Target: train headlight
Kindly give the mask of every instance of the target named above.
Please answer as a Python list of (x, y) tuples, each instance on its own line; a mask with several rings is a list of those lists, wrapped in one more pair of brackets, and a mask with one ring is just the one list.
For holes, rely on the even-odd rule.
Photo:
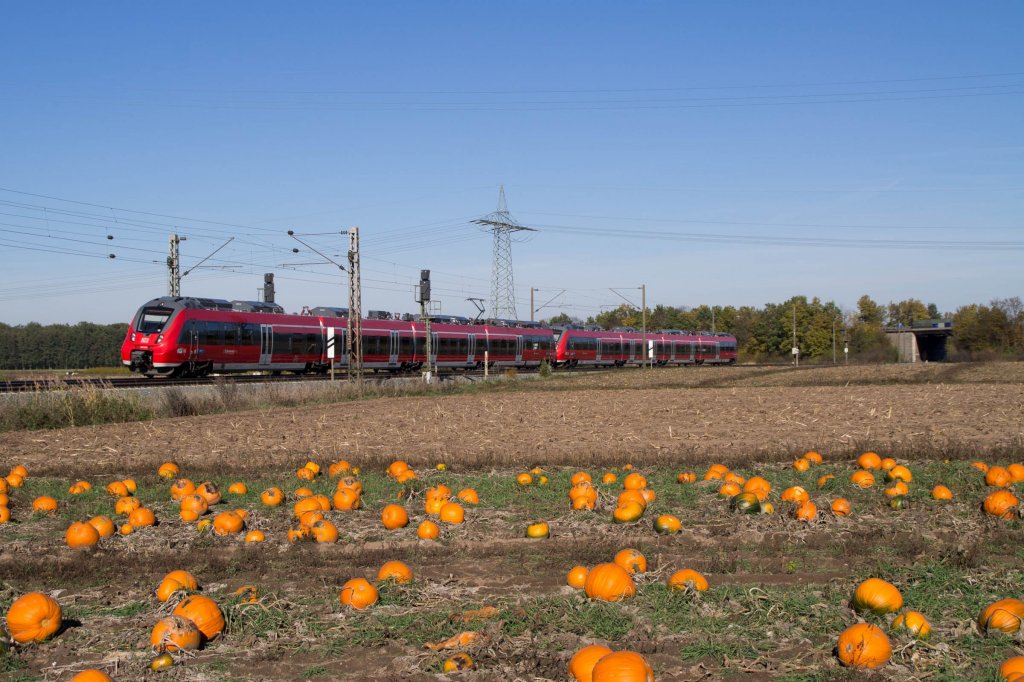
[(163, 343), (162, 342), (164, 338), (163, 334), (160, 334), (157, 338), (157, 344)]
[(130, 340), (133, 342), (137, 341), (136, 340), (136, 334), (134, 331), (130, 336)]

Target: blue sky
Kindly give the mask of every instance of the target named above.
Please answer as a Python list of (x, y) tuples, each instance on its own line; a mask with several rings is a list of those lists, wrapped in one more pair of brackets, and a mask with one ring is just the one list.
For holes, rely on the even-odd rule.
[(862, 293), (884, 302), (915, 296), (948, 312), (968, 303), (1024, 294), (1019, 265), (1024, 248), (1024, 55), (1019, 40), (1024, 8), (1019, 2), (788, 3), (239, 3), (7, 3), (0, 12), (0, 322), (122, 322), (144, 301), (166, 293), (167, 238), (180, 232), (186, 270), (233, 236), (235, 240), (181, 282), (184, 294), (253, 300), (265, 272), (273, 271), (284, 307), (346, 304), (342, 274), (284, 234), (291, 228), (327, 255), (343, 254), (345, 228), (361, 227), (365, 309), (413, 311), (412, 286), (421, 267), (433, 270), (435, 295), (446, 313), (469, 314), (468, 296), (490, 298), (491, 242), (467, 221), (493, 211), (503, 183), (513, 216), (540, 231), (513, 249), (520, 318), (529, 317), (529, 289), (539, 288), (538, 303), (554, 300), (538, 317), (563, 311), (584, 317), (622, 302), (609, 288), (647, 287), (649, 305), (760, 305), (797, 295), (818, 296), (851, 310)]

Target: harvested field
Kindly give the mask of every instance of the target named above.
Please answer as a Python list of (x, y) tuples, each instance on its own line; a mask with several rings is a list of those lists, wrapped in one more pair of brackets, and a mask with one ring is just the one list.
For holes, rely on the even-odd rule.
[[(0, 657), (0, 680), (67, 680), (86, 667), (101, 667), (117, 680), (142, 679), (150, 659), (149, 632), (167, 608), (152, 593), (167, 571), (187, 568), (227, 614), (227, 630), (198, 653), (180, 654), (162, 678), (184, 680), (368, 679), (564, 680), (570, 656), (594, 641), (644, 654), (660, 680), (856, 679), (831, 654), (840, 631), (861, 619), (886, 627), (891, 617), (857, 614), (848, 605), (856, 584), (869, 577), (882, 577), (900, 588), (907, 606), (925, 613), (933, 627), (927, 643), (892, 633), (893, 657), (875, 679), (994, 679), (999, 660), (1024, 653), (1020, 635), (983, 636), (974, 622), (982, 606), (1005, 597), (1024, 598), (1024, 522), (986, 517), (978, 507), (989, 489), (971, 459), (1006, 465), (1024, 460), (1024, 372), (1019, 364), (986, 366), (777, 369), (717, 368), (614, 373), (534, 381), (437, 397), (382, 398), (320, 406), (0, 435), (0, 467), (26, 466), (25, 486), (10, 491), (11, 522), (0, 525), (0, 608), (32, 589), (56, 594), (66, 625), (56, 638)], [(247, 527), (265, 531), (266, 542), (246, 545), (239, 536), (204, 533), (181, 519), (156, 468), (171, 459), (194, 481), (247, 482), (248, 493), (224, 497), (212, 510), (248, 509)], [(362, 510), (326, 512), (340, 533), (337, 544), (288, 543), (296, 487), (331, 496), (336, 488), (326, 465), (342, 458), (361, 468)], [(136, 497), (155, 512), (160, 524), (106, 539), (92, 552), (67, 549), (63, 535), (70, 522), (115, 512), (104, 485), (126, 477), (137, 479)], [(564, 583), (570, 567), (607, 562), (626, 546), (641, 550), (648, 562), (634, 598), (614, 603), (591, 600)], [(714, 462), (770, 480), (776, 513), (751, 516), (731, 513), (716, 481), (699, 481)], [(864, 490), (849, 482), (856, 455), (870, 449), (896, 458), (914, 473), (902, 509), (892, 509), (882, 481)], [(466, 504), (466, 523), (443, 526), (438, 542), (416, 539), (428, 486), (476, 489), (480, 505)], [(351, 577), (374, 578), (380, 565), (393, 559), (407, 562), (417, 577), (410, 585), (381, 585), (379, 603), (355, 612), (339, 604), (340, 586)], [(637, 523), (611, 523), (627, 462), (644, 475), (657, 496)], [(580, 468), (590, 472), (599, 493), (595, 511), (570, 510), (570, 476)], [(779, 494), (793, 484), (805, 487), (820, 511), (811, 523), (797, 521)], [(706, 574), (712, 588), (702, 594), (672, 592), (664, 581), (680, 567)], [(394, 501), (406, 506), (411, 522), (405, 529), (384, 530), (380, 509)], [(442, 675), (444, 658), (465, 649), (478, 670)], [(468, 647), (435, 652), (424, 647), (465, 631), (480, 633)], [(383, 471), (396, 457), (408, 461), (419, 477), (402, 485)], [(825, 462), (801, 473), (789, 464), (809, 448), (823, 452)], [(680, 517), (681, 532), (656, 535), (651, 521), (661, 513)], [(290, 498), (281, 508), (261, 505), (259, 491), (280, 485)], [(32, 499), (50, 494), (61, 503), (56, 515), (32, 514)], [(515, 476), (530, 467), (542, 467), (548, 485), (519, 486)], [(551, 539), (524, 538), (526, 526), (539, 519), (550, 523)], [(312, 458), (325, 472), (310, 482), (296, 479), (296, 470)], [(851, 500), (853, 514), (839, 518), (827, 510), (837, 496)], [(253, 605), (232, 594), (243, 585), (257, 585), (260, 597)], [(940, 482), (954, 490), (953, 502), (936, 502), (929, 493)], [(79, 478), (92, 482), (92, 491), (70, 496), (67, 487)], [(698, 483), (678, 484), (676, 473), (696, 471)]]

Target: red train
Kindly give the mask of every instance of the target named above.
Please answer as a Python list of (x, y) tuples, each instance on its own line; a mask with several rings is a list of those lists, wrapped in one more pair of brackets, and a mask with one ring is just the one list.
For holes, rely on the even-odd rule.
[[(317, 373), (348, 366), (344, 349), (347, 310), (339, 308), (315, 308), (303, 315), (287, 315), (275, 304), (188, 297), (164, 297), (152, 300), (140, 308), (130, 324), (121, 352), (122, 364), (147, 376), (202, 376), (206, 374), (255, 371)], [(554, 366), (641, 364), (644, 335), (634, 330), (607, 331), (568, 328), (557, 331), (527, 322), (498, 319), (476, 324), (464, 317), (431, 317), (432, 364), (440, 368), (479, 368), (486, 362), (495, 367), (536, 367), (546, 360)], [(399, 319), (374, 313), (362, 322), (364, 368), (377, 370), (404, 371), (419, 369), (426, 363), (424, 325), (409, 315)], [(647, 333), (648, 349), (657, 364), (735, 363), (736, 338), (721, 334), (670, 332)], [(328, 357), (328, 342), (333, 335), (338, 349), (333, 360)]]

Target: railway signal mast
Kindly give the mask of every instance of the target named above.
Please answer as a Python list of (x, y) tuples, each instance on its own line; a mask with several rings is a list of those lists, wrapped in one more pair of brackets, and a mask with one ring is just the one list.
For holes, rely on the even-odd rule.
[(498, 207), (496, 211), (472, 222), (493, 233), (492, 294), (492, 313), (496, 318), (517, 319), (511, 247), (513, 233), (528, 232), (537, 232), (535, 228), (527, 227), (520, 224), (508, 212), (503, 184), (499, 191)]
[(432, 336), (430, 326), (430, 320), (428, 308), (431, 298), (431, 291), (430, 270), (421, 270), (420, 280), (419, 285), (416, 290), (416, 301), (420, 303), (421, 307), (421, 320), (424, 326), (425, 340), (426, 370), (422, 373), (425, 383), (430, 384), (432, 380)]

